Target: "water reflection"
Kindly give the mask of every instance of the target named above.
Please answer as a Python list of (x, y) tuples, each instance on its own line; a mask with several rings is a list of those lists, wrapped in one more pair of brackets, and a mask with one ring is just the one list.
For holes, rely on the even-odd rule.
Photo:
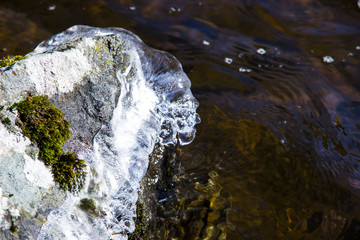
[[(318, 125), (320, 120), (313, 114), (304, 112), (302, 108), (289, 109), (270, 103), (264, 105), (248, 103), (245, 99), (238, 101), (240, 112), (236, 109), (226, 106), (216, 97), (223, 98), (212, 94), (211, 98), (219, 102), (212, 111), (211, 118), (204, 119), (200, 130), (207, 132), (205, 140), (201, 132), (192, 149), (182, 159), (186, 168), (195, 169), (199, 168), (191, 162), (198, 157), (211, 169), (215, 169), (220, 176), (217, 183), (222, 187), (219, 195), (226, 198), (228, 206), (221, 212), (225, 213), (226, 231), (227, 239), (335, 239), (334, 234), (338, 237), (350, 221), (358, 216), (359, 206), (359, 194), (358, 187), (353, 185), (351, 181), (359, 182), (358, 164), (353, 157), (344, 152), (344, 147), (339, 148), (340, 143), (334, 142), (338, 135), (343, 134), (341, 129), (338, 131), (332, 122), (321, 120), (325, 124), (330, 124), (326, 130)], [(207, 154), (202, 156), (195, 152), (200, 149), (211, 149)], [(210, 130), (212, 137), (207, 139)], [(228, 97), (234, 97), (229, 92)], [(207, 208), (210, 212), (214, 210)], [(213, 239), (217, 239), (214, 234)], [(219, 225), (218, 230), (222, 229)]]
[(300, 0), (290, 1), (258, 0), (226, 1), (202, 0), (197, 1), (169, 0), (107, 0), (71, 1), (67, 0), (30, 2), (22, 0), (0, 2), (0, 56), (27, 53), (40, 41), (75, 24), (124, 27), (136, 33), (149, 45), (173, 53), (180, 61), (192, 81), (193, 91), (200, 103), (200, 114), (203, 122), (198, 128), (198, 134), (193, 144), (182, 149), (179, 158), (182, 170), (176, 178), (175, 184), (163, 203), (163, 211), (159, 213), (158, 226), (165, 239), (360, 239), (360, 165), (360, 80), (360, 12), (356, 2), (352, 0), (339, 1), (335, 0), (319, 1)]

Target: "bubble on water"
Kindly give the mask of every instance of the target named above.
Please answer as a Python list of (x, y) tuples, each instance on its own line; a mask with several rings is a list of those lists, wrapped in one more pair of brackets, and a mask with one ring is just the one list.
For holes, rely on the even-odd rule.
[[(356, 46), (356, 50), (360, 50), (360, 46)], [(359, 1), (360, 1), (360, 0), (359, 0)]]
[(243, 53), (239, 53), (238, 56), (240, 58), (241, 58), (245, 55)]
[(202, 44), (206, 46), (209, 46), (210, 44), (210, 42), (206, 40), (202, 40)]
[(265, 54), (266, 52), (266, 50), (262, 48), (258, 48), (260, 49), (257, 49), (257, 53), (261, 55)]
[(253, 70), (249, 68), (240, 67), (239, 70), (239, 72), (250, 72)]
[(348, 56), (354, 56), (354, 55), (351, 51), (350, 53), (349, 51)]
[(53, 4), (49, 6), (48, 9), (50, 11), (52, 11), (56, 9), (56, 5), (54, 4)]
[(136, 10), (136, 6), (131, 6), (130, 5), (129, 10), (134, 11)]
[(5, 53), (7, 50), (7, 48), (5, 47), (2, 49)]
[(331, 63), (335, 61), (334, 60), (331, 56), (324, 56), (323, 58), (323, 62), (327, 63)]
[(230, 64), (234, 61), (233, 60), (232, 58), (225, 57), (224, 61), (226, 62), (224, 63)]
[(360, 0), (358, 0), (358, 3), (357, 4), (360, 9)]

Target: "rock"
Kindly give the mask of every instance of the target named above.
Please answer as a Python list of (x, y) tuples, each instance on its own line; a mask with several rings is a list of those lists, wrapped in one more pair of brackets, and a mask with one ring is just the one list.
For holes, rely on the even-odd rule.
[[(134, 231), (134, 221), (139, 184), (147, 169), (149, 156), (152, 152), (156, 143), (162, 145), (179, 143), (183, 145), (191, 142), (195, 135), (194, 125), (199, 123), (199, 117), (196, 113), (197, 103), (190, 90), (190, 81), (182, 70), (180, 63), (170, 54), (152, 49), (144, 44), (137, 36), (123, 29), (117, 28), (96, 28), (85, 26), (74, 26), (44, 42), (22, 60), (10, 66), (0, 69), (0, 105), (5, 106), (0, 113), (10, 119), (10, 124), (0, 124), (0, 205), (1, 239), (127, 239), (127, 233)], [(16, 125), (16, 113), (8, 110), (11, 105), (22, 100), (29, 95), (48, 95), (51, 102), (60, 108), (71, 125), (72, 136), (63, 147), (64, 151), (73, 151), (86, 161), (88, 173), (84, 189), (76, 195), (60, 191), (52, 179), (50, 171), (38, 157), (38, 149), (31, 141), (23, 136), (20, 129)], [(92, 211), (84, 211), (82, 204), (85, 200), (91, 203)]]
[(176, 191), (176, 186), (181, 181), (177, 178), (183, 174), (179, 158), (179, 149), (174, 146), (163, 146), (157, 145), (151, 155), (148, 169), (140, 184), (140, 188), (137, 206), (145, 209), (140, 216), (138, 215), (136, 230), (130, 240), (134, 239), (146, 239), (150, 240), (161, 239), (169, 234), (168, 230), (174, 225), (179, 224), (179, 205), (178, 193)]

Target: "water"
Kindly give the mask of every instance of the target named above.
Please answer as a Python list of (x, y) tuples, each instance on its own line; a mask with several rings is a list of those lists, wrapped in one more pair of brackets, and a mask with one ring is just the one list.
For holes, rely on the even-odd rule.
[[(123, 1), (117, 0), (85, 1), (41, 1), (35, 3), (21, 0), (0, 3), (0, 47), (2, 56), (29, 52), (42, 40), (75, 24), (122, 27), (133, 31), (150, 46), (170, 52), (179, 59), (192, 82), (192, 91), (200, 103), (199, 112), (203, 122), (197, 127), (197, 136), (191, 145), (181, 148), (178, 158), (182, 169), (179, 174), (167, 201), (162, 202), (166, 211), (158, 214), (159, 229), (166, 233), (165, 239), (359, 239), (360, 211), (360, 168), (359, 164), (360, 98), (359, 68), (360, 62), (360, 13), (357, 1), (308, 1), (304, 0), (286, 1), (228, 1), (203, 0), (199, 1)], [(55, 10), (48, 9), (56, 3)]]

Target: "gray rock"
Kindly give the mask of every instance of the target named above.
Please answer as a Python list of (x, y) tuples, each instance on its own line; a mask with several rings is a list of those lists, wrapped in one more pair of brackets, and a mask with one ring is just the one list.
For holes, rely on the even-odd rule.
[[(74, 26), (42, 43), (23, 60), (0, 70), (0, 105), (6, 106), (1, 112), (11, 120), (10, 126), (0, 125), (0, 239), (127, 239), (126, 233), (133, 231), (139, 184), (147, 169), (149, 157), (156, 144), (189, 144), (195, 136), (194, 125), (199, 122), (199, 117), (196, 113), (197, 103), (190, 90), (190, 82), (176, 59), (167, 53), (149, 48), (135, 35), (123, 29), (117, 28), (96, 28), (85, 26)], [(65, 113), (65, 117), (71, 124), (72, 136), (64, 146), (65, 151), (75, 151), (88, 165), (88, 174), (85, 188), (77, 195), (61, 192), (53, 181), (49, 169), (37, 158), (38, 150), (27, 138), (23, 137), (19, 128), (15, 125), (16, 113), (9, 112), (6, 108), (30, 95), (48, 95), (51, 101)], [(80, 200), (85, 198), (92, 199), (99, 214), (91, 214), (80, 209)], [(17, 232), (12, 231), (16, 225)]]

